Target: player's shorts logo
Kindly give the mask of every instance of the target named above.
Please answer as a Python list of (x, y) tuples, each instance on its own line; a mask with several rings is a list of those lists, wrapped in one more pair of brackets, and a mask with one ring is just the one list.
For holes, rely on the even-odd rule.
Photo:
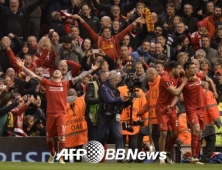
[(95, 163), (101, 162), (100, 161), (103, 159), (105, 151), (103, 146), (100, 142), (94, 141), (90, 141), (84, 145), (83, 146), (84, 149), (86, 149), (87, 153), (85, 156), (82, 157), (88, 162)]

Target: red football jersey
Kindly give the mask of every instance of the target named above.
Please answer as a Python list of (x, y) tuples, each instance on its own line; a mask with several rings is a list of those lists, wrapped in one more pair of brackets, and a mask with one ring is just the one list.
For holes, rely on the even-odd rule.
[[(196, 76), (197, 76), (197, 80), (193, 81), (188, 81), (184, 87), (182, 91), (183, 93), (184, 100), (185, 106), (188, 111), (203, 107), (204, 105), (204, 98), (202, 88), (201, 81), (206, 79), (206, 77), (205, 75), (201, 73), (197, 73)], [(181, 84), (181, 81), (180, 82)]]
[(171, 104), (173, 100), (175, 97), (174, 95), (170, 93), (167, 89), (168, 88), (171, 86), (172, 86), (176, 87), (177, 85), (177, 79), (171, 78), (170, 78), (168, 74), (166, 74), (162, 76), (159, 84), (159, 96), (157, 102), (158, 107), (161, 108), (166, 107)]
[(57, 83), (52, 81), (50, 81), (46, 79), (42, 78), (41, 81), (41, 85), (45, 86), (46, 90), (47, 108), (47, 114), (66, 114), (67, 94), (67, 92), (69, 88), (69, 81), (65, 81)]

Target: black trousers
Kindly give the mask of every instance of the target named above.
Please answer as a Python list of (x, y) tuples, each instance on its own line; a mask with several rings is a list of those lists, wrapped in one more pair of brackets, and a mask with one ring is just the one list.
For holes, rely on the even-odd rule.
[(209, 162), (213, 152), (214, 152), (215, 146), (216, 138), (215, 134), (211, 134), (213, 135), (210, 135), (202, 138), (206, 140), (206, 146), (203, 151), (203, 155), (201, 159), (201, 163), (202, 162), (208, 163)]
[(153, 142), (155, 147), (155, 150), (158, 151), (159, 151), (159, 143), (158, 143), (160, 135), (158, 127), (158, 124), (154, 124), (150, 125), (152, 126), (152, 134), (151, 132)]
[[(138, 133), (134, 135), (128, 135), (129, 139), (129, 147), (128, 148), (132, 149), (134, 152), (136, 148), (137, 150), (138, 146)], [(125, 147), (126, 141), (126, 135), (123, 135), (123, 139), (124, 145)]]

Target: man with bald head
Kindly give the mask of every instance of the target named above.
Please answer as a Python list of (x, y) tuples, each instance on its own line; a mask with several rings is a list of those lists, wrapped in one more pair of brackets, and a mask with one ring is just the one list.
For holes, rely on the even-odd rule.
[(155, 68), (149, 68), (148, 70), (147, 68), (146, 74), (148, 81), (149, 87), (149, 91), (148, 95), (149, 95), (147, 103), (139, 110), (138, 115), (141, 116), (147, 112), (149, 111), (149, 121), (151, 137), (151, 141), (152, 145), (154, 144), (156, 152), (157, 151), (159, 151), (159, 147), (158, 142), (160, 134), (159, 134), (157, 118), (156, 117), (156, 110), (155, 108), (159, 94), (159, 84), (161, 77), (157, 72)]
[(33, 12), (34, 11), (36, 7), (40, 5), (43, 1), (44, 0), (38, 0), (34, 1), (25, 7), (19, 8), (19, 0), (10, 0), (9, 3), (10, 8), (5, 7), (0, 4), (0, 9), (1, 13), (0, 20), (0, 38), (1, 38), (10, 34), (11, 33), (18, 36), (19, 37), (23, 37), (23, 41), (24, 39), (26, 42), (29, 32), (29, 17), (32, 11)]
[[(81, 66), (77, 63), (73, 61), (69, 60), (61, 60), (59, 63), (58, 68), (61, 72), (63, 77), (63, 80), (61, 81), (65, 81), (70, 80), (75, 77), (79, 75), (78, 74), (80, 70)], [(70, 71), (68, 71), (68, 65), (72, 66), (73, 69)]]
[(102, 26), (100, 27), (109, 27), (110, 29), (111, 25), (111, 18), (108, 16), (103, 16), (101, 19), (100, 25)]

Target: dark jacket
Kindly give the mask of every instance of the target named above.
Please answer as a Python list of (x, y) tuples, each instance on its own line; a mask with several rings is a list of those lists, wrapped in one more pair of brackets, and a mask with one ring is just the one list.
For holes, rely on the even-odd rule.
[[(90, 17), (92, 18), (88, 18), (82, 15), (83, 16), (81, 16), (88, 25), (90, 25), (91, 28), (97, 33), (99, 33), (100, 29), (100, 21), (97, 17), (93, 16)], [(83, 24), (79, 24), (80, 32), (80, 37), (84, 39), (86, 38), (90, 38), (92, 40), (90, 35), (82, 25)]]
[(26, 109), (25, 114), (26, 115), (30, 115), (34, 116), (35, 121), (40, 120), (42, 120), (42, 124), (45, 125), (46, 125), (46, 116), (44, 111), (42, 111), (44, 110), (40, 108), (33, 104), (32, 104)]
[[(111, 6), (115, 4), (114, 3), (113, 0), (110, 1), (110, 4), (106, 5), (104, 5), (100, 3), (99, 4), (96, 0), (92, 0), (92, 2), (97, 9), (101, 11), (106, 11), (107, 15), (109, 15), (111, 18)], [(117, 5), (119, 6), (121, 10), (121, 15), (122, 13), (125, 17), (127, 15), (127, 11), (128, 12), (137, 6), (135, 5), (140, 1), (138, 0), (134, 0), (134, 1), (128, 4), (124, 4), (120, 2), (122, 1), (119, 2), (121, 3)]]
[(98, 91), (99, 97), (99, 114), (105, 114), (104, 105), (104, 104), (108, 104), (111, 108), (112, 109), (118, 109), (120, 114), (122, 113), (122, 109), (129, 106), (131, 103), (131, 101), (122, 102), (122, 101), (120, 97), (120, 91), (116, 88), (112, 87), (110, 83), (109, 84), (109, 80), (105, 80), (104, 84), (100, 87)]
[(7, 122), (8, 116), (8, 112), (9, 112), (19, 104), (18, 102), (15, 102), (10, 105), (9, 106), (0, 108), (0, 137), (2, 136), (5, 130)]
[(49, 29), (54, 29), (55, 31), (56, 32), (60, 35), (58, 36), (62, 36), (66, 35), (65, 30), (65, 29), (64, 25), (62, 21), (53, 20), (53, 22), (52, 20), (50, 24), (49, 25)]
[[(17, 13), (20, 19), (20, 23), (23, 31), (23, 36), (24, 40), (27, 40), (29, 31), (29, 18), (30, 14), (34, 11), (36, 7), (40, 5), (43, 1), (44, 0), (37, 0), (35, 1), (34, 1), (28, 5), (24, 7), (20, 8), (19, 8)], [(10, 12), (9, 8), (7, 8), (3, 6), (0, 4), (0, 36), (0, 40), (4, 35), (5, 37), (4, 32), (5, 28), (8, 18), (9, 12)]]
[(149, 8), (151, 12), (162, 13), (164, 13), (166, 8), (167, 1), (165, 0), (142, 0), (142, 2), (144, 2), (146, 6), (147, 7)]
[(217, 50), (219, 43), (222, 42), (222, 38), (221, 40), (219, 37), (217, 37), (211, 42), (210, 47), (216, 50)]
[(177, 47), (178, 45), (178, 43), (177, 38), (181, 35), (186, 35), (184, 34), (180, 34), (176, 32), (174, 33), (170, 36), (168, 37), (167, 44), (173, 48)]
[(195, 18), (191, 16), (189, 17), (184, 15), (183, 18), (182, 18), (185, 25), (188, 26), (188, 29), (190, 33), (192, 33), (196, 31), (197, 31), (197, 24), (198, 20)]
[[(92, 83), (88, 83), (86, 90), (85, 98), (86, 106), (85, 114), (88, 114), (90, 109), (90, 106), (94, 104), (99, 104), (99, 98), (95, 98), (94, 93), (95, 95), (95, 88), (93, 83), (91, 82)], [(101, 86), (101, 82), (99, 80), (95, 81), (97, 82), (99, 88)]]
[(28, 94), (34, 95), (33, 94), (35, 93), (36, 85), (36, 81), (32, 79), (28, 82), (25, 81), (19, 78), (15, 77), (15, 83), (14, 85), (17, 90), (18, 88), (18, 94), (19, 92), (22, 96)]

